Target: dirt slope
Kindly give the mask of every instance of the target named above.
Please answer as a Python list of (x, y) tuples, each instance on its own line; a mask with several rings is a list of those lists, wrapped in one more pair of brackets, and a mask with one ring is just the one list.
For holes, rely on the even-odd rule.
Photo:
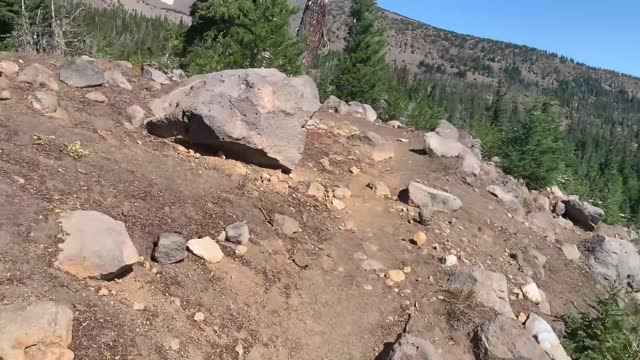
[[(537, 284), (546, 291), (555, 315), (586, 303), (596, 287), (591, 277), (579, 266), (565, 260), (558, 246), (509, 216), (504, 208), (483, 189), (489, 184), (480, 178), (467, 185), (455, 161), (445, 161), (421, 155), (422, 133), (381, 127), (358, 119), (331, 114), (317, 115), (328, 130), (309, 130), (304, 158), (291, 176), (207, 155), (197, 158), (188, 154), (183, 147), (149, 136), (143, 129), (127, 130), (124, 109), (131, 104), (143, 105), (169, 89), (154, 90), (133, 70), (125, 74), (134, 87), (134, 92), (108, 87), (100, 89), (109, 99), (109, 104), (98, 104), (83, 98), (87, 90), (65, 87), (57, 94), (70, 119), (55, 119), (38, 114), (26, 100), (34, 88), (10, 79), (13, 100), (0, 102), (0, 304), (45, 299), (71, 304), (75, 314), (71, 349), (78, 359), (373, 359), (402, 331), (411, 308), (417, 315), (412, 329), (438, 346), (447, 359), (473, 359), (466, 335), (480, 318), (468, 318), (458, 330), (449, 326), (446, 308), (452, 300), (445, 289), (448, 274), (438, 259), (455, 251), (464, 266), (476, 265), (505, 274), (514, 285), (524, 277), (508, 254), (530, 244), (549, 257), (546, 279)], [(53, 267), (60, 242), (57, 221), (61, 210), (98, 210), (124, 223), (139, 253), (144, 257), (131, 274), (118, 281), (79, 280)], [(228, 248), (224, 260), (214, 266), (191, 254), (181, 264), (161, 265), (148, 261), (158, 234), (164, 231), (180, 231), (188, 239), (206, 236), (217, 237), (224, 226), (237, 221), (246, 221), (253, 235), (246, 256), (237, 256)], [(454, 214), (438, 213), (429, 228), (409, 221), (398, 200), (376, 198), (367, 185), (371, 179), (385, 182), (395, 195), (414, 179), (458, 195), (465, 206)], [(334, 129), (371, 129), (395, 143), (395, 158), (374, 164)], [(309, 181), (318, 181), (328, 188), (347, 186), (354, 192), (343, 212), (305, 194)], [(361, 265), (365, 258), (379, 261), (388, 269), (412, 268), (405, 281), (389, 287), (378, 273), (365, 271)], [(300, 221), (303, 231), (290, 237), (278, 233), (266, 220), (275, 213), (286, 214)], [(61, 146), (78, 140), (91, 154), (79, 161), (62, 153)], [(427, 231), (429, 245), (422, 250), (406, 241), (418, 231)], [(516, 313), (536, 308), (525, 300), (510, 301)], [(576, 241), (586, 234), (568, 231), (562, 240)], [(193, 320), (197, 311), (205, 314), (203, 322)], [(353, 165), (363, 171), (356, 176), (348, 171)], [(27, 64), (36, 61), (46, 65), (48, 59), (26, 59)], [(329, 157), (330, 169), (323, 167), (319, 161)], [(133, 302), (144, 304), (144, 310), (134, 310)], [(104, 297), (98, 293), (104, 288), (110, 292)]]

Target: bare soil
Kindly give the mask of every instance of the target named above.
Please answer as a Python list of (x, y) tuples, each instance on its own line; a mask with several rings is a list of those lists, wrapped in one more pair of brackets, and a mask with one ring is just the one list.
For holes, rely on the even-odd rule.
[[(510, 217), (505, 209), (484, 189), (487, 184), (481, 177), (468, 184), (463, 181), (456, 161), (436, 159), (420, 154), (422, 133), (398, 130), (328, 113), (318, 117), (329, 129), (308, 131), (305, 155), (292, 176), (211, 156), (193, 157), (174, 144), (148, 135), (143, 129), (127, 130), (124, 109), (131, 104), (144, 104), (169, 89), (152, 90), (134, 69), (126, 74), (135, 91), (105, 87), (100, 89), (110, 100), (108, 104), (96, 104), (84, 98), (84, 94), (95, 89), (76, 89), (64, 86), (58, 95), (70, 118), (56, 119), (44, 116), (33, 110), (27, 98), (34, 89), (11, 79), (13, 99), (0, 104), (0, 304), (46, 299), (72, 304), (75, 315), (71, 348), (77, 359), (375, 359), (403, 329), (410, 310), (417, 314), (411, 330), (435, 343), (446, 359), (473, 359), (466, 335), (480, 319), (473, 318), (458, 330), (447, 324), (447, 274), (438, 259), (455, 251), (461, 260), (461, 266), (479, 266), (505, 274), (514, 286), (525, 277), (508, 253), (533, 246), (549, 257), (546, 279), (537, 282), (548, 295), (554, 315), (585, 306), (598, 287), (584, 269), (565, 260), (557, 245)], [(57, 221), (61, 210), (97, 210), (123, 222), (143, 259), (126, 278), (115, 281), (80, 280), (53, 267), (61, 243)], [(206, 236), (216, 237), (227, 224), (246, 220), (252, 234), (248, 253), (241, 258), (225, 247), (226, 257), (214, 266), (191, 254), (181, 264), (161, 265), (149, 261), (158, 234), (165, 231), (180, 231), (187, 239)], [(413, 179), (453, 193), (463, 201), (465, 207), (453, 214), (437, 213), (429, 228), (410, 221), (399, 200), (376, 198), (366, 185), (372, 179), (385, 182), (396, 195)], [(377, 164), (331, 129), (353, 127), (375, 131), (395, 144), (395, 158)], [(343, 212), (335, 209), (327, 202), (305, 196), (309, 181), (318, 181), (329, 189), (344, 185), (354, 192)], [(412, 268), (404, 282), (388, 287), (380, 274), (365, 271), (360, 264), (365, 256), (393, 269)], [(289, 237), (279, 234), (266, 220), (277, 211), (299, 220), (303, 231)], [(63, 145), (77, 141), (91, 154), (76, 160), (62, 152)], [(407, 241), (419, 230), (428, 233), (428, 246), (421, 250)], [(537, 310), (535, 306), (524, 299), (510, 302), (516, 312)], [(562, 240), (575, 242), (587, 234), (567, 231)], [(328, 157), (332, 168), (326, 170), (318, 160)], [(194, 321), (196, 311), (206, 314), (203, 322)], [(263, 173), (277, 176), (280, 181), (263, 180)], [(356, 176), (348, 171), (353, 165), (363, 171)], [(133, 302), (144, 303), (144, 310), (134, 310)], [(110, 291), (106, 297), (97, 294), (102, 287)], [(24, 59), (28, 63), (36, 60), (46, 66), (46, 59)], [(180, 347), (170, 348), (177, 338)], [(350, 223), (356, 230), (344, 229)]]

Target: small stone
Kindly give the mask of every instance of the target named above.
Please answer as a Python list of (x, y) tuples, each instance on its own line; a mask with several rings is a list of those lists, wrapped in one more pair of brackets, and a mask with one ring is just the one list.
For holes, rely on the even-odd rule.
[(458, 266), (458, 260), (456, 256), (451, 254), (446, 256), (442, 259), (443, 266), (446, 268), (452, 268)]
[(15, 62), (9, 61), (0, 61), (0, 74), (1, 74), (6, 77), (11, 77), (15, 76), (18, 72), (19, 71), (19, 67)]
[(521, 312), (518, 317), (518, 319), (520, 322), (524, 324), (526, 322), (527, 318), (526, 314), (525, 314)]
[(366, 260), (368, 258), (367, 255), (361, 252), (357, 252), (352, 256), (356, 259), (361, 260)]
[(226, 237), (226, 231), (222, 231), (218, 236), (217, 239), (220, 243), (221, 242), (225, 241)]
[(249, 241), (250, 235), (248, 226), (244, 223), (238, 222), (228, 226), (225, 228), (226, 234), (226, 240), (234, 243), (242, 245), (246, 245)]
[(350, 168), (350, 172), (354, 175), (358, 175), (360, 173), (360, 169), (356, 168), (358, 167), (355, 167), (355, 166)]
[(314, 197), (320, 200), (324, 199), (325, 195), (325, 188), (320, 184), (316, 182), (312, 182), (309, 186), (307, 193), (307, 195)]
[(10, 91), (8, 90), (2, 90), (4, 91), (0, 91), (0, 101), (3, 101), (12, 99), (12, 95)]
[(171, 337), (173, 338), (169, 338), (166, 343), (167, 348), (168, 348), (174, 351), (178, 351), (180, 346), (180, 342), (179, 339), (175, 338)]
[(105, 288), (101, 288), (98, 293), (99, 296), (108, 296), (109, 294), (109, 290)]
[(143, 303), (135, 302), (134, 301), (133, 306), (134, 310), (141, 311), (145, 309), (145, 305)]
[(235, 254), (239, 256), (244, 256), (248, 250), (248, 249), (246, 246), (242, 245), (237, 245), (235, 249)]
[(333, 194), (334, 198), (339, 199), (346, 199), (350, 198), (352, 194), (350, 190), (346, 188), (342, 187), (338, 188), (339, 189), (334, 190)]
[(363, 287), (364, 289), (368, 291), (373, 290), (373, 287), (371, 285), (365, 284)]
[(540, 304), (542, 300), (542, 298), (539, 290), (537, 286), (534, 282), (531, 282), (526, 285), (522, 287), (522, 291), (525, 297), (526, 298), (536, 304)]
[(204, 313), (200, 312), (196, 312), (194, 316), (194, 320), (197, 322), (201, 322), (203, 321), (205, 317)]
[(146, 114), (145, 110), (141, 107), (137, 105), (132, 105), (128, 107), (127, 107), (125, 111), (128, 117), (131, 124), (135, 127), (139, 127), (143, 125)]
[(395, 282), (394, 281), (390, 279), (386, 279), (385, 281), (385, 285), (389, 287), (393, 287), (395, 284)]
[(575, 261), (580, 260), (580, 253), (576, 245), (574, 244), (568, 243), (564, 243), (561, 248), (563, 253), (568, 260)]
[(411, 242), (416, 245), (420, 247), (424, 247), (426, 245), (427, 241), (427, 234), (421, 231), (414, 234), (414, 235)]
[(333, 198), (335, 199), (332, 200), (332, 204), (334, 207), (335, 208), (339, 210), (343, 210), (346, 208), (346, 204), (341, 200)]
[(262, 179), (260, 180), (266, 181), (270, 181), (271, 177), (268, 173), (262, 173), (260, 177)]
[(186, 256), (186, 242), (182, 234), (166, 232), (168, 233), (161, 233), (158, 238), (153, 254), (154, 260), (162, 264), (173, 264), (182, 261)]
[(324, 159), (319, 160), (320, 163), (325, 169), (330, 170), (331, 168), (330, 162), (329, 159), (325, 158), (322, 158)]
[(205, 237), (200, 239), (193, 239), (188, 242), (187, 246), (191, 252), (200, 257), (212, 263), (216, 263), (222, 260), (224, 255), (218, 244), (209, 237)]
[(406, 277), (404, 272), (401, 270), (390, 270), (386, 272), (386, 277), (390, 280), (396, 283), (404, 281)]
[(275, 214), (273, 218), (273, 223), (275, 227), (285, 235), (290, 236), (296, 233), (301, 231), (299, 222), (288, 216), (280, 214)]
[(379, 198), (390, 198), (391, 194), (390, 190), (386, 184), (380, 181), (370, 181), (367, 186), (374, 191), (375, 196)]
[(100, 103), (106, 103), (109, 101), (108, 100), (105, 95), (98, 91), (92, 91), (94, 92), (90, 92), (85, 95), (86, 98), (92, 101)]
[(404, 268), (403, 266), (402, 272), (406, 274), (410, 273), (412, 269), (411, 268), (410, 266), (405, 266)]

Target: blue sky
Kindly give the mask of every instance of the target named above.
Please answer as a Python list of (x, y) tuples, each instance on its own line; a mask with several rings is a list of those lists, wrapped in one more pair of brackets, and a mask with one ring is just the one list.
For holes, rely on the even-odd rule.
[(438, 27), (461, 33), (522, 44), (559, 53), (591, 65), (640, 76), (640, 0), (446, 0), (378, 0), (378, 5), (384, 8)]

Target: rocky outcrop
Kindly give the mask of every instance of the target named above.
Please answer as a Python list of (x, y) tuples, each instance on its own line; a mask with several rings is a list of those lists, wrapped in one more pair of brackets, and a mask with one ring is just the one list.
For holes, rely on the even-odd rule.
[(477, 359), (482, 360), (549, 360), (548, 356), (517, 320), (502, 316), (498, 316), (489, 320), (474, 330), (472, 341)]
[(435, 133), (444, 138), (449, 140), (458, 141), (459, 137), (459, 133), (457, 128), (447, 121), (445, 120), (441, 120), (439, 126), (436, 128)]
[(482, 305), (493, 310), (498, 314), (505, 317), (515, 319), (512, 308), (509, 303), (509, 295), (508, 291), (507, 280), (504, 275), (478, 268), (472, 268), (468, 269), (460, 270), (453, 275), (449, 281), (448, 287), (452, 290), (472, 291), (477, 302)]
[(0, 306), (0, 359), (9, 360), (72, 360), (75, 354), (67, 348), (72, 339), (73, 313), (68, 307), (54, 302), (46, 301), (38, 301), (28, 304), (17, 304)]
[(577, 226), (587, 231), (594, 231), (603, 219), (605, 214), (603, 210), (588, 203), (574, 198), (563, 201), (565, 209), (563, 216), (573, 222)]
[(67, 212), (59, 219), (64, 233), (65, 242), (61, 245), (62, 250), (58, 256), (55, 266), (80, 278), (97, 278), (107, 280), (117, 278), (131, 271), (131, 265), (138, 261), (138, 253), (129, 236), (123, 223), (97, 211), (79, 211)]
[(481, 166), (481, 162), (471, 151), (471, 150), (460, 143), (456, 140), (444, 137), (434, 132), (426, 133), (424, 138), (425, 142), (425, 150), (427, 154), (443, 157), (460, 158), (462, 161), (462, 168), (463, 172), (476, 175), (480, 174)]
[(640, 255), (636, 247), (630, 242), (625, 240), (609, 238), (601, 235), (598, 235), (590, 239), (581, 242), (580, 247), (581, 252), (585, 259), (587, 264), (597, 280), (602, 284), (606, 286), (613, 285), (619, 286), (631, 292), (640, 290)]
[(453, 195), (446, 192), (431, 188), (416, 182), (411, 182), (406, 191), (409, 204), (422, 208), (432, 208), (437, 211), (449, 212), (453, 212), (461, 208), (463, 204), (460, 199)]
[(60, 69), (60, 81), (68, 85), (79, 88), (94, 87), (103, 85), (105, 82), (105, 78), (104, 73), (88, 62), (79, 58), (74, 58), (66, 61)]
[(230, 70), (193, 77), (186, 81), (186, 85), (155, 101), (150, 105), (157, 118), (147, 123), (147, 128), (150, 133), (163, 137), (182, 136), (193, 143), (209, 147), (213, 150), (220, 150), (227, 156), (262, 166), (292, 170), (301, 158), (305, 143), (305, 132), (304, 125), (319, 106), (317, 89), (311, 78), (305, 76), (290, 78), (275, 69), (248, 69), (244, 70)]
[(440, 360), (442, 358), (434, 346), (429, 341), (404, 333), (403, 332), (394, 344), (389, 354), (381, 359), (384, 360)]

